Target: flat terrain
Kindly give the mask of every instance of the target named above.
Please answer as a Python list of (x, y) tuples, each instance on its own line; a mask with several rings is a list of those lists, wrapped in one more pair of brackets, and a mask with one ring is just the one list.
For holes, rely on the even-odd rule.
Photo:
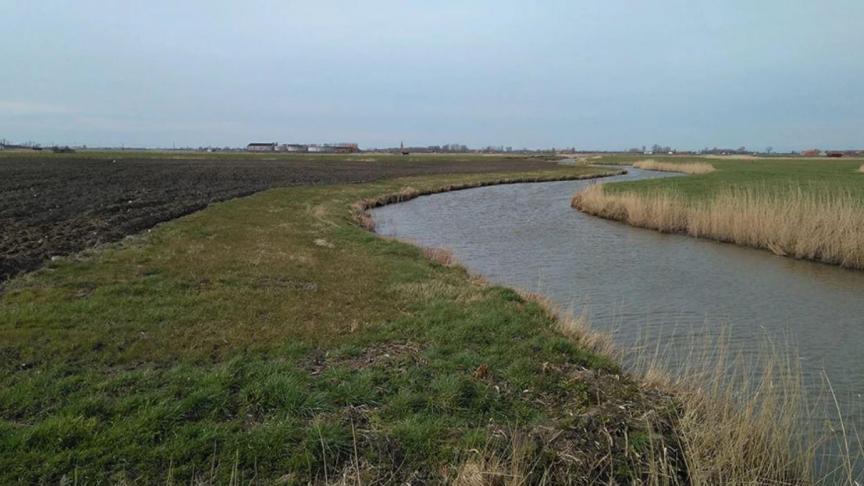
[(494, 476), (528, 482), (625, 483), (648, 477), (653, 450), (661, 450), (677, 475), (682, 469), (670, 423), (674, 406), (670, 398), (623, 375), (616, 363), (598, 352), (576, 332), (561, 334), (558, 321), (540, 305), (508, 289), (487, 285), (464, 271), (428, 260), (422, 250), (401, 242), (382, 239), (360, 227), (351, 214), (351, 203), (411, 187), (420, 190), (513, 177), (549, 179), (596, 174), (598, 169), (571, 166), (527, 174), (436, 176), (337, 186), (281, 188), (221, 203), (159, 226), (145, 234), (75, 256), (52, 261), (38, 271), (10, 280), (0, 300), (0, 482), (157, 483), (162, 482), (260, 484), (452, 482), (471, 484)]
[(681, 177), (617, 183), (607, 186), (610, 191), (650, 193), (655, 191), (666, 192), (672, 191), (692, 201), (709, 199), (731, 187), (741, 190), (751, 189), (760, 193), (781, 195), (793, 193), (799, 189), (811, 193), (847, 193), (864, 202), (864, 174), (858, 171), (864, 159), (843, 158), (839, 159), (766, 158), (736, 159), (677, 156), (642, 156), (636, 157), (615, 156), (602, 159), (599, 163), (629, 164), (636, 160), (653, 159), (659, 162), (679, 163), (706, 162), (718, 169), (712, 173)]
[(350, 183), (420, 174), (473, 173), (541, 169), (555, 164), (541, 158), (461, 155), (447, 156), (402, 156), (362, 154), (342, 156), (311, 155), (118, 153), (98, 152), (68, 155), (0, 152), (0, 284), (16, 273), (35, 269), (53, 256), (66, 255), (103, 243), (115, 241), (165, 221), (199, 210), (212, 203), (250, 194), (275, 187), (316, 184)]

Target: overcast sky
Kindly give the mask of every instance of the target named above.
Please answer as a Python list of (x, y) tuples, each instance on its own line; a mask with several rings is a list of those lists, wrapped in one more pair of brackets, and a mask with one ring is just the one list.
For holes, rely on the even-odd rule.
[(359, 142), (362, 147), (456, 143), (524, 147), (624, 148), (658, 143), (688, 149), (716, 146), (787, 149), (864, 147), (864, 0), (765, 0), (427, 1), (175, 1), (0, 0), (0, 139), (66, 144), (153, 146), (245, 145), (249, 141), (307, 142)]

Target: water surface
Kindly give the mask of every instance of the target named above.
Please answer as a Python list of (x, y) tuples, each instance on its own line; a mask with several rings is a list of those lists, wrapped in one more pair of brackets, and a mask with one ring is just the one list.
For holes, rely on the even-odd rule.
[[(572, 209), (568, 203), (575, 192), (596, 181), (569, 181), (493, 186), (421, 197), (407, 202), (375, 209), (373, 213), (378, 233), (411, 240), (423, 246), (449, 248), (463, 265), (496, 283), (542, 293), (577, 314), (587, 311), (593, 327), (611, 331), (617, 342), (626, 345), (657, 338), (681, 357), (693, 343), (692, 335), (727, 333), (731, 350), (752, 353), (764, 352), (765, 342), (792, 342), (798, 351), (807, 389), (815, 395), (824, 389), (823, 371), (830, 379), (846, 417), (863, 431), (864, 406), (864, 272), (775, 256), (767, 252), (678, 235), (663, 234), (589, 216)], [(630, 168), (630, 174), (603, 181), (664, 177), (672, 175)], [(832, 418), (830, 407), (813, 416), (814, 421)]]

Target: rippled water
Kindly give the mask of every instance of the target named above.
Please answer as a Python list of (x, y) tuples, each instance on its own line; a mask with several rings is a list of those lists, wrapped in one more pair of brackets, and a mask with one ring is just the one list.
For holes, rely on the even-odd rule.
[[(427, 196), (372, 211), (379, 233), (411, 240), (423, 246), (449, 248), (463, 265), (496, 283), (544, 294), (575, 313), (588, 312), (593, 327), (611, 331), (618, 342), (628, 346), (649, 336), (658, 337), (675, 352), (684, 353), (675, 346), (692, 346), (692, 336), (724, 330), (733, 351), (762, 352), (766, 341), (792, 341), (799, 355), (806, 388), (815, 394), (824, 392), (823, 370), (831, 381), (847, 420), (864, 429), (864, 273), (775, 256), (768, 252), (676, 235), (666, 235), (582, 214), (568, 206), (571, 195), (595, 181), (558, 182), (493, 186)], [(630, 174), (603, 181), (666, 177), (671, 175), (630, 168)], [(812, 419), (816, 421), (832, 417), (827, 410)]]

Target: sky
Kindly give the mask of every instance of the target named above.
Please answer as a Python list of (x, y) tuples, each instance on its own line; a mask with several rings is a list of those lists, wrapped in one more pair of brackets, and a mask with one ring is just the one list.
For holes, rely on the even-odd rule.
[(357, 142), (363, 147), (420, 146), (451, 143), (538, 148), (622, 149), (658, 143), (684, 150), (715, 146), (783, 150), (864, 148), (864, 3), (860, 0), (576, 0), (539, 2), (499, 0), (285, 1), (179, 1), (0, 0), (0, 140), (96, 146), (241, 146), (252, 141), (291, 143)]

